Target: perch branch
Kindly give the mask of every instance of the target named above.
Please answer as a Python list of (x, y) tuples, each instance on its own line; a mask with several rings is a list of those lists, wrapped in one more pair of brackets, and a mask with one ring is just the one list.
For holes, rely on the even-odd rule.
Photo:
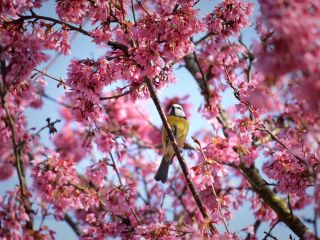
[[(210, 218), (202, 201), (190, 178), (187, 166), (178, 146), (171, 128), (169, 124), (166, 116), (164, 112), (154, 88), (152, 81), (146, 77), (145, 81), (148, 87), (150, 94), (151, 97), (154, 103), (161, 118), (163, 125), (166, 130), (168, 134), (169, 139), (172, 145), (180, 165), (183, 173), (186, 180), (187, 185), (190, 190), (201, 213), (204, 219), (210, 219)], [(212, 222), (209, 226), (212, 233), (216, 233), (217, 231), (213, 225)]]

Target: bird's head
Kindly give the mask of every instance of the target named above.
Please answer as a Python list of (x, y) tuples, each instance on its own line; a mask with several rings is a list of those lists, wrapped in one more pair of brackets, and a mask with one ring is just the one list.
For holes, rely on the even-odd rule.
[(173, 115), (179, 117), (186, 118), (185, 112), (184, 111), (181, 105), (177, 104), (172, 104), (169, 109), (168, 114), (169, 115)]

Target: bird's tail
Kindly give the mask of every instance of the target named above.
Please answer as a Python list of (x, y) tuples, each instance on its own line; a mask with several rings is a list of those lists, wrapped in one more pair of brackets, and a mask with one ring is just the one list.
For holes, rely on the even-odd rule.
[(164, 155), (160, 165), (155, 175), (154, 179), (157, 181), (162, 181), (160, 182), (165, 183), (167, 179), (168, 175), (169, 168), (172, 156), (168, 154)]

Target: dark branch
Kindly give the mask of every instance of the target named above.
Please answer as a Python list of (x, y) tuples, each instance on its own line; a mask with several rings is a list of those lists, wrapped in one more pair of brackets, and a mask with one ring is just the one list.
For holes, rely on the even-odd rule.
[(200, 70), (200, 67), (195, 58), (195, 56), (194, 54), (190, 54), (184, 57), (185, 66), (189, 72), (193, 75), (197, 82), (201, 90), (201, 93), (205, 99), (206, 104), (209, 106), (210, 106), (210, 100), (211, 96), (208, 83), (204, 78), (198, 79), (200, 78), (196, 78), (197, 73), (202, 72), (202, 70)]
[[(312, 233), (308, 229), (300, 219), (294, 215), (291, 215), (291, 213), (285, 202), (276, 195), (265, 183), (258, 170), (254, 166), (250, 167), (246, 167), (243, 163), (238, 168), (243, 174), (247, 179), (251, 185), (253, 189), (277, 214), (279, 219), (283, 222), (297, 235), (302, 239), (303, 239), (305, 233), (308, 232)], [(201, 72), (197, 68), (197, 64), (191, 54), (190, 56), (185, 57), (184, 60), (187, 66), (187, 68), (193, 76), (199, 85), (198, 79), (196, 77), (196, 73)], [(230, 127), (228, 123), (228, 117), (226, 114), (222, 118), (222, 115), (219, 122), (223, 125), (224, 130), (228, 129)], [(235, 95), (237, 95), (237, 90), (233, 88)], [(227, 133), (224, 131), (224, 136), (228, 137)], [(204, 96), (207, 102), (207, 99), (205, 95)], [(223, 111), (220, 111), (220, 116)], [(271, 137), (273, 136), (269, 133)]]
[(72, 218), (67, 214), (65, 214), (64, 219), (75, 233), (77, 236), (81, 236), (81, 232), (76, 222), (74, 222)]
[[(4, 110), (6, 117), (7, 123), (11, 132), (11, 136), (12, 146), (14, 154), (16, 168), (19, 180), (21, 197), (23, 206), (25, 210), (29, 217), (29, 220), (27, 220), (26, 227), (32, 231), (34, 230), (33, 214), (32, 205), (29, 198), (29, 193), (26, 181), (24, 161), (23, 162), (21, 150), (23, 150), (19, 147), (20, 143), (18, 141), (15, 126), (15, 121), (9, 110), (7, 106), (6, 101), (5, 95), (6, 95), (5, 89), (6, 83), (6, 65), (5, 60), (1, 57), (0, 62), (1, 60), (1, 65), (2, 85), (0, 82), (0, 91), (1, 105)], [(0, 45), (0, 57), (3, 49)]]
[[(75, 26), (60, 20), (51, 17), (43, 16), (36, 14), (35, 14), (32, 10), (31, 15), (25, 16), (20, 15), (20, 18), (12, 21), (7, 22), (9, 23), (16, 22), (34, 19), (39, 20), (43, 20), (47, 21), (67, 27), (70, 30), (78, 32), (86, 36), (91, 37), (92, 37), (90, 32), (86, 30), (85, 30), (80, 26)], [(115, 49), (119, 49), (123, 51), (127, 56), (128, 53), (128, 47), (125, 45), (121, 43), (112, 41), (107, 41), (108, 45)]]
[[(151, 97), (156, 107), (162, 121), (164, 128), (165, 128), (176, 155), (177, 157), (188, 186), (199, 209), (204, 219), (210, 219), (210, 218), (202, 201), (190, 178), (187, 166), (185, 161), (181, 153), (174, 136), (171, 128), (169, 124), (166, 116), (161, 105), (157, 95), (156, 94), (152, 81), (150, 79), (146, 78), (145, 82), (146, 82)], [(212, 222), (209, 226), (212, 233), (216, 233), (217, 231), (213, 225)]]

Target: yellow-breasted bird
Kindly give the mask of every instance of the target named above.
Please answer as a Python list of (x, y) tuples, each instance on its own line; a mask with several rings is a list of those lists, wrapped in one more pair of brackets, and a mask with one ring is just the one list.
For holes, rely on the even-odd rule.
[[(172, 104), (169, 109), (167, 118), (176, 140), (179, 148), (183, 147), (186, 139), (189, 128), (189, 122), (186, 118), (185, 113), (181, 105), (177, 104)], [(161, 163), (154, 177), (156, 181), (160, 181), (165, 184), (168, 176), (169, 167), (172, 162), (172, 158), (174, 157), (175, 153), (167, 133), (166, 129), (162, 126), (162, 137), (163, 151), (164, 155), (162, 159)]]

